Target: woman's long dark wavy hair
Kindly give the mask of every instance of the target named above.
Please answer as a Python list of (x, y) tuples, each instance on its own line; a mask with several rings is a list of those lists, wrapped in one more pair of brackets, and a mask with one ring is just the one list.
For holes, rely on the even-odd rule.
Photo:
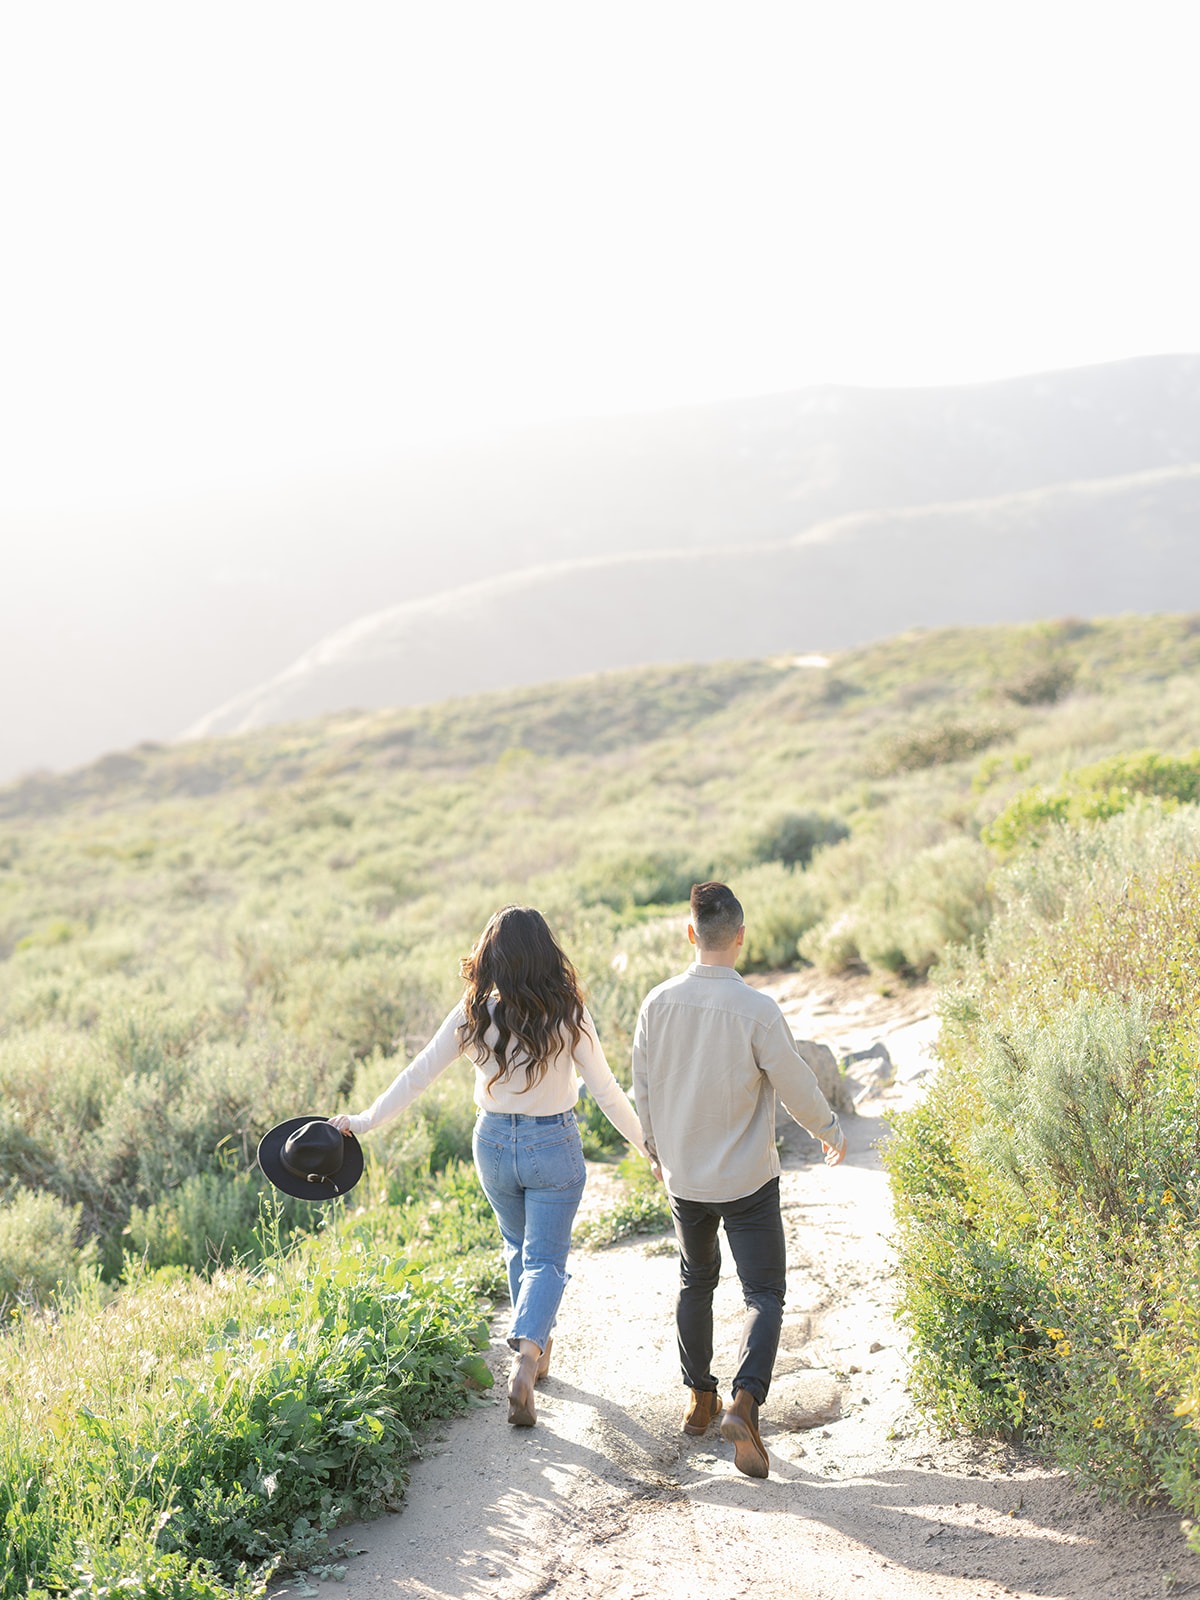
[[(583, 1034), (583, 1003), (578, 977), (538, 910), (511, 904), (498, 910), (490, 919), (469, 956), (462, 959), (461, 970), (466, 986), (463, 1001), (467, 1020), (460, 1028), (461, 1047), (479, 1066), (491, 1055), (499, 1065), (486, 1088), (509, 1079), (520, 1056), (526, 1080), (519, 1093), (540, 1083), (552, 1060), (567, 1046), (573, 1054)], [(485, 1045), (485, 1036), (493, 1022), (500, 1036), (493, 1048)]]

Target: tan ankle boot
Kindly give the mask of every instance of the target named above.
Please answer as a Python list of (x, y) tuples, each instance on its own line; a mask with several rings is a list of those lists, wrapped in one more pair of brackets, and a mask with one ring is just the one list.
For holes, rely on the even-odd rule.
[(509, 1384), (509, 1424), (520, 1427), (533, 1427), (536, 1423), (536, 1408), (534, 1398), (534, 1389), (538, 1361), (541, 1353), (532, 1344), (529, 1349), (520, 1353), (515, 1359), (511, 1370)]
[(549, 1372), (553, 1337), (547, 1337), (547, 1343), (538, 1360), (535, 1375), (535, 1384), (540, 1382)]
[(721, 1437), (734, 1445), (735, 1467), (744, 1474), (757, 1478), (766, 1478), (769, 1473), (769, 1456), (760, 1436), (758, 1426), (758, 1406), (747, 1389), (738, 1389), (729, 1408), (725, 1412), (721, 1425)]
[(691, 1397), (683, 1418), (683, 1432), (693, 1436), (702, 1436), (711, 1424), (722, 1413), (723, 1405), (720, 1395), (715, 1391), (697, 1390), (693, 1388), (689, 1391)]

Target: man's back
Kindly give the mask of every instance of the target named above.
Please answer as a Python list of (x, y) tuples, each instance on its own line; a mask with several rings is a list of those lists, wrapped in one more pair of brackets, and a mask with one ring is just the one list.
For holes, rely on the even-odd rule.
[(643, 1130), (656, 1151), (670, 1192), (688, 1200), (728, 1200), (751, 1194), (779, 1173), (774, 1108), (776, 1090), (791, 1114), (814, 1135), (840, 1138), (837, 1121), (797, 1048), (780, 1009), (772, 998), (748, 986), (731, 966), (698, 964), (660, 985), (646, 997), (639, 1015), (633, 1050), (633, 1086)]

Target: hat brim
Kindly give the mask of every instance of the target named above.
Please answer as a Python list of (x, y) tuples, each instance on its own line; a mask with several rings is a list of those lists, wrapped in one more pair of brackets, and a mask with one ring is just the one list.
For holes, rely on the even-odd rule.
[(263, 1172), (275, 1187), (294, 1197), (318, 1204), (339, 1198), (353, 1189), (363, 1175), (364, 1159), (361, 1145), (353, 1134), (343, 1134), (344, 1150), (343, 1164), (332, 1184), (315, 1184), (288, 1171), (282, 1163), (282, 1150), (289, 1136), (308, 1123), (327, 1121), (327, 1116), (320, 1114), (308, 1114), (285, 1120), (263, 1135), (258, 1145), (257, 1158)]

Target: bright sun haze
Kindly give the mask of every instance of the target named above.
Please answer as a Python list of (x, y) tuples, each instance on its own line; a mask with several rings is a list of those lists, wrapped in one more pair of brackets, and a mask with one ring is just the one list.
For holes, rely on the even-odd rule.
[(9, 158), (3, 189), (7, 230), (4, 389), (8, 512), (122, 506), (205, 489), (273, 483), (386, 458), (404, 443), (573, 414), (628, 410), (836, 382), (902, 386), (967, 381), (1200, 346), (1190, 171), (1197, 115), (1181, 5), (1148, 4), (1122, 16), (1082, 4), (952, 5), (406, 5), (216, 4), (187, 8), (118, 2), (9, 8), (0, 27), (0, 129)]

